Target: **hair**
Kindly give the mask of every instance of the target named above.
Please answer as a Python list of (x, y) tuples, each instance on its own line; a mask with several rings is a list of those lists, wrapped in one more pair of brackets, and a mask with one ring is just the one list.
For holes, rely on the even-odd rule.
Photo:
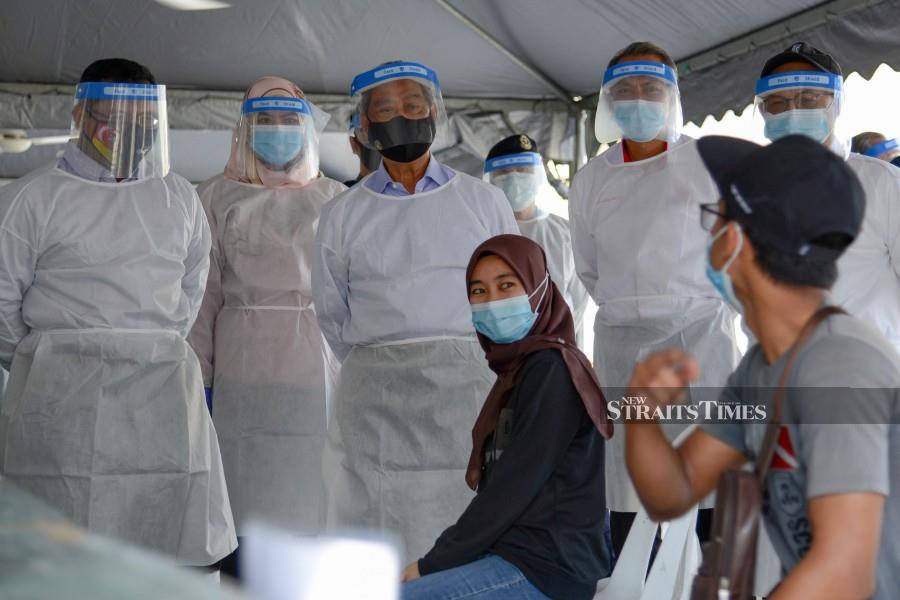
[(624, 57), (640, 55), (653, 55), (659, 58), (665, 64), (673, 69), (677, 69), (675, 62), (666, 51), (651, 42), (643, 41), (639, 41), (630, 44), (617, 52), (609, 62), (606, 68), (610, 68), (615, 65), (620, 63)]
[(93, 61), (83, 72), (79, 82), (99, 81), (125, 83), (144, 83), (157, 84), (156, 78), (148, 68), (136, 62), (121, 58), (109, 58)]
[(857, 153), (863, 153), (876, 144), (875, 139), (878, 138), (885, 138), (885, 136), (879, 133), (869, 131), (867, 132), (863, 132), (853, 137), (852, 142), (851, 151)]
[(794, 286), (809, 286), (827, 290), (831, 288), (837, 279), (838, 274), (836, 258), (853, 241), (847, 235), (839, 233), (826, 234), (812, 241), (812, 245), (834, 251), (834, 256), (810, 255), (805, 256), (788, 254), (769, 245), (764, 242), (760, 242), (752, 231), (744, 227), (743, 231), (755, 249), (755, 261), (764, 273), (777, 282)]

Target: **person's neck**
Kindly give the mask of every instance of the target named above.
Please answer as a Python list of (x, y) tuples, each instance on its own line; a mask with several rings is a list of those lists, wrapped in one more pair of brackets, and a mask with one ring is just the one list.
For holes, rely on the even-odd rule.
[(803, 327), (814, 313), (821, 307), (825, 300), (825, 291), (811, 287), (787, 287), (769, 283), (767, 292), (742, 301), (744, 309), (744, 317), (749, 328), (757, 338), (767, 362), (772, 364), (795, 344)]
[(359, 169), (358, 178), (356, 179), (361, 179), (366, 176), (370, 174), (372, 171), (365, 166), (361, 164)]
[(381, 158), (386, 170), (393, 180), (403, 185), (407, 192), (411, 194), (415, 193), (415, 186), (424, 176), (430, 160), (430, 152), (427, 152), (420, 157), (410, 162), (406, 163), (396, 162), (385, 157)]
[(530, 204), (530, 205), (521, 211), (514, 211), (514, 214), (517, 221), (526, 221), (532, 219), (535, 215), (537, 211), (535, 202)]
[(632, 161), (639, 161), (654, 157), (666, 151), (667, 145), (666, 141), (656, 139), (645, 142), (640, 142), (628, 139), (623, 139), (623, 142)]

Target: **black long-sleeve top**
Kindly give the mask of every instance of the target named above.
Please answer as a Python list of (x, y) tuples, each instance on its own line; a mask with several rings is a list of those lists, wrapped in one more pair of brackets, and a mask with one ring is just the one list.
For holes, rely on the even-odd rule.
[(476, 496), (456, 523), (443, 532), (432, 549), (419, 562), (419, 571), (423, 575), (456, 567), (472, 562), (487, 554), (497, 555), (518, 567), (530, 582), (547, 596), (569, 600), (592, 599), (596, 582), (610, 573), (610, 561), (603, 538), (605, 512), (604, 441), (592, 423), (574, 386), (561, 354), (556, 349), (547, 349), (533, 354), (527, 359), (509, 396), (499, 425), (485, 457), (485, 471)]

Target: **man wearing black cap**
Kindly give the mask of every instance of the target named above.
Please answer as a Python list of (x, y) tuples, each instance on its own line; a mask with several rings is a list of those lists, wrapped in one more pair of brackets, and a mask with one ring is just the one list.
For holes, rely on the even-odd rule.
[(900, 351), (900, 173), (886, 162), (870, 157), (848, 152), (847, 139), (840, 134), (840, 116), (843, 106), (843, 80), (840, 66), (831, 56), (803, 42), (797, 42), (765, 63), (756, 88), (756, 105), (765, 122), (765, 135), (772, 141), (790, 134), (802, 134), (824, 144), (845, 160), (859, 178), (867, 196), (867, 209), (860, 236), (843, 256), (838, 265), (839, 277), (832, 290), (833, 301), (855, 315), (871, 323)]
[(579, 346), (583, 346), (583, 319), (588, 299), (588, 294), (576, 273), (568, 220), (545, 211), (535, 204), (541, 191), (548, 187), (542, 158), (533, 139), (524, 134), (516, 134), (503, 139), (491, 148), (484, 165), (484, 173), (489, 182), (502, 189), (514, 213), (521, 234), (539, 244), (545, 251), (551, 277), (561, 290), (572, 312)]
[[(787, 575), (769, 598), (893, 598), (900, 587), (900, 496), (888, 494), (900, 486), (900, 357), (882, 335), (854, 316), (840, 314), (827, 317), (800, 346), (787, 381), (778, 442), (766, 479), (763, 509), (766, 526)], [(764, 148), (742, 140), (713, 136), (699, 140), (698, 149), (721, 194), (719, 204), (701, 206), (701, 219), (712, 233), (707, 272), (725, 299), (739, 307), (757, 341), (728, 380), (718, 402), (761, 407), (771, 418), (773, 393), (803, 327), (826, 302), (827, 291), (837, 276), (837, 259), (858, 235), (867, 203), (859, 180), (838, 156), (803, 136), (788, 136)], [(676, 451), (653, 420), (626, 424), (626, 453), (629, 471), (642, 502), (653, 519), (667, 520), (684, 513), (715, 487), (722, 472), (756, 459), (767, 423), (715, 418), (716, 411)], [(672, 405), (703, 366), (682, 349), (657, 352), (635, 366), (628, 395), (644, 397), (651, 408)], [(828, 390), (841, 389), (838, 403), (827, 403)]]

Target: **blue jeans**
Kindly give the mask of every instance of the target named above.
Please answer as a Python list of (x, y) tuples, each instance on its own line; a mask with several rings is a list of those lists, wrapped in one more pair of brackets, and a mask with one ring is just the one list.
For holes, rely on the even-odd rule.
[(496, 555), (487, 555), (480, 559), (459, 567), (426, 575), (403, 585), (402, 592), (402, 600), (451, 600), (468, 598), (504, 600), (508, 599), (531, 600), (550, 600), (529, 582), (518, 568)]

